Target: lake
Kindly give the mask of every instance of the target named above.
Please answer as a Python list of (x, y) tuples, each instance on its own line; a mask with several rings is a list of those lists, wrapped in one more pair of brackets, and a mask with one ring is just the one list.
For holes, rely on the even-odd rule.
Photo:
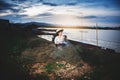
[[(99, 46), (105, 49), (107, 48), (115, 50), (116, 52), (120, 52), (120, 39), (119, 34), (120, 36), (120, 30), (105, 30), (97, 29), (99, 30), (93, 29), (82, 29), (68, 28), (63, 28), (64, 30), (63, 35), (67, 35), (68, 39), (84, 43), (95, 45)], [(51, 41), (52, 39), (52, 35), (38, 35), (38, 36)], [(47, 29), (57, 29), (55, 28), (44, 28)], [(38, 28), (38, 29), (42, 29), (40, 28), (42, 27)], [(50, 30), (49, 33), (51, 33)]]

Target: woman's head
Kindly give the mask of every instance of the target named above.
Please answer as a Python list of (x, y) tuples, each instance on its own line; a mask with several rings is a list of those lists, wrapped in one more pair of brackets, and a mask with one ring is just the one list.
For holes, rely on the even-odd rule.
[(62, 35), (63, 29), (57, 29), (56, 34), (58, 35), (56, 36), (61, 36)]

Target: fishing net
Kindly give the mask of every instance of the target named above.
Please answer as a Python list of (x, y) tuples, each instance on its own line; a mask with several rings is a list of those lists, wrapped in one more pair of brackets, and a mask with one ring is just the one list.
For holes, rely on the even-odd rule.
[(52, 53), (51, 52), (50, 56), (55, 59), (60, 59), (64, 60), (69, 63), (74, 63), (75, 64), (80, 62), (81, 58), (78, 51), (76, 49), (69, 41), (67, 41), (68, 45), (63, 47), (58, 48), (57, 46)]

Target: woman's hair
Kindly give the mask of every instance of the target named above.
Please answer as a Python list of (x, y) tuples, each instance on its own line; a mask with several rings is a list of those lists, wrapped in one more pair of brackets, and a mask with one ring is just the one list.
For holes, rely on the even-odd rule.
[(55, 38), (57, 35), (58, 34), (54, 34), (52, 38), (52, 42), (54, 43)]
[(59, 35), (57, 34), (60, 32), (58, 32), (54, 34), (52, 38), (52, 42), (54, 43), (55, 37)]
[(59, 35), (59, 32), (63, 32), (63, 29), (57, 32), (53, 35), (52, 41), (54, 44), (54, 41), (55, 37)]

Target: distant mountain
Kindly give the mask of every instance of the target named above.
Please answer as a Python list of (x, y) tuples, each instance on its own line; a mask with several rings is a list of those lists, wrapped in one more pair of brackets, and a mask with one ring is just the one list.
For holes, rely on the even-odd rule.
[(27, 22), (29, 23), (24, 23), (22, 24), (26, 26), (33, 25), (44, 27), (51, 26), (55, 26), (55, 25), (47, 23), (34, 22)]

